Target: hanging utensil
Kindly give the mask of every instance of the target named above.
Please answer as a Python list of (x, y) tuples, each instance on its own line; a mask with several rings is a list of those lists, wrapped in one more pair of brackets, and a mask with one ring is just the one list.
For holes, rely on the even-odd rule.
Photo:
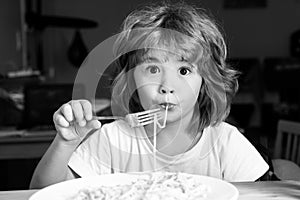
[(82, 36), (79, 30), (76, 30), (75, 33), (75, 35), (71, 44), (71, 45), (68, 50), (67, 55), (68, 53), (68, 58), (72, 65), (73, 65), (78, 68), (79, 68), (82, 63), (88, 54), (88, 52), (87, 47), (86, 47), (82, 38)]

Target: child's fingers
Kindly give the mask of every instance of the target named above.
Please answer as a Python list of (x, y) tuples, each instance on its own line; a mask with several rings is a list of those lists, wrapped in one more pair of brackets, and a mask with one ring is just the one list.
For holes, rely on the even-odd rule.
[(71, 105), (73, 109), (73, 114), (76, 121), (80, 126), (85, 126), (86, 124), (86, 122), (84, 118), (83, 112), (83, 108), (80, 102), (81, 101), (73, 101), (72, 100)]
[(53, 118), (55, 124), (62, 127), (67, 127), (69, 126), (69, 122), (65, 119), (65, 117), (60, 114), (56, 113)]
[(89, 121), (87, 124), (89, 128), (93, 129), (97, 129), (101, 128), (101, 122), (97, 120), (91, 120), (93, 121)]
[(85, 113), (83, 113), (86, 120), (89, 121), (92, 119), (92, 106), (90, 102), (86, 100), (82, 101), (81, 100), (81, 104), (83, 108), (83, 112)]
[(70, 122), (73, 121), (74, 117), (73, 118), (73, 113), (72, 108), (70, 104), (64, 104), (61, 109), (61, 113), (66, 119), (66, 120)]

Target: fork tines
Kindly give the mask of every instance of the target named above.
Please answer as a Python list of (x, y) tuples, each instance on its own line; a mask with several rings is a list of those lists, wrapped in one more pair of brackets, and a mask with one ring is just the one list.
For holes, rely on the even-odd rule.
[(157, 120), (161, 119), (162, 117), (160, 112), (158, 111), (162, 110), (158, 108), (156, 109), (148, 110), (136, 113), (134, 113), (126, 115), (126, 117), (128, 124), (132, 127), (137, 127), (146, 125), (154, 122), (155, 115), (157, 118)]

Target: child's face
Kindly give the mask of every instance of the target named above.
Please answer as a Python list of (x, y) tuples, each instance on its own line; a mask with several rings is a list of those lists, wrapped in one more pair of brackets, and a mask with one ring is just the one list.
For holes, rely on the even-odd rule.
[(194, 110), (200, 90), (202, 82), (202, 78), (199, 73), (197, 67), (192, 65), (177, 55), (160, 50), (150, 50), (142, 63), (138, 64), (134, 70), (134, 79), (136, 84), (137, 90), (141, 104), (145, 110), (152, 109), (157, 107), (165, 109), (167, 102), (169, 105), (167, 122), (175, 122), (184, 118), (191, 117), (194, 111)]

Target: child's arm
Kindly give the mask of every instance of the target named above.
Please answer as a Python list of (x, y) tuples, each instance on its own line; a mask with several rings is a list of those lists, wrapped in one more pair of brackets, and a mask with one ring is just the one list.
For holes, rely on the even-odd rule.
[(93, 129), (97, 129), (101, 127), (101, 123), (96, 120), (92, 120), (92, 107), (89, 101), (85, 100), (78, 100), (76, 101), (72, 101), (60, 107), (54, 114), (53, 119), (57, 132), (57, 134), (47, 151), (42, 158), (34, 172), (30, 185), (30, 188), (39, 188), (43, 187), (66, 180), (76, 178), (68, 167), (68, 163), (70, 158), (72, 154), (85, 136), (89, 132)]

